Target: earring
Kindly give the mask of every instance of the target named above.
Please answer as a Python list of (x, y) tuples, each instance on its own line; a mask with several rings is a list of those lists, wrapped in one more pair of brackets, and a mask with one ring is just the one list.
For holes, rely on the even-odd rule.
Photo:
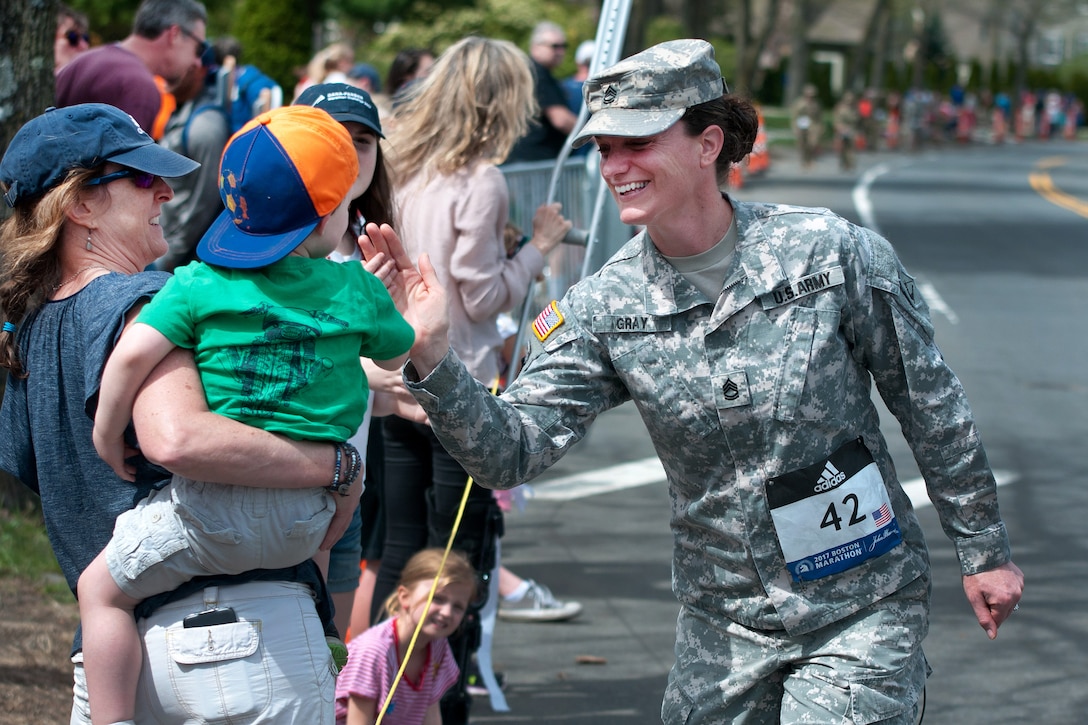
[(89, 228), (88, 230), (85, 247), (87, 251), (92, 251), (91, 231)]

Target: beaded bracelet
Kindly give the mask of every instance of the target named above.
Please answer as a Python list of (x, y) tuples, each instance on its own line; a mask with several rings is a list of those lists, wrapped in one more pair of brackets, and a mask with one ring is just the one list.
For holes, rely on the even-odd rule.
[(344, 452), (343, 447), (345, 444), (338, 443), (334, 444), (335, 450), (335, 461), (334, 474), (332, 482), (328, 488), (331, 492), (335, 492), (342, 496), (347, 496), (349, 492), (352, 479), (348, 479), (347, 483), (342, 483), (341, 476), (342, 464)]
[(348, 456), (348, 468), (345, 476), (345, 480), (349, 486), (360, 473), (362, 466), (362, 458), (359, 452), (355, 446), (349, 443), (342, 444)]

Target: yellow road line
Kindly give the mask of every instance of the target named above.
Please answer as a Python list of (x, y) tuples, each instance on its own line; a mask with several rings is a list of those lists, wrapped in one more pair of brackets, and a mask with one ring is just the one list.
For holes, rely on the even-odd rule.
[(1040, 196), (1055, 205), (1073, 212), (1088, 219), (1088, 203), (1057, 188), (1048, 172), (1041, 169), (1049, 169), (1061, 166), (1066, 163), (1066, 157), (1058, 157), (1048, 157), (1037, 162), (1036, 168), (1041, 170), (1030, 173), (1028, 178), (1031, 186)]

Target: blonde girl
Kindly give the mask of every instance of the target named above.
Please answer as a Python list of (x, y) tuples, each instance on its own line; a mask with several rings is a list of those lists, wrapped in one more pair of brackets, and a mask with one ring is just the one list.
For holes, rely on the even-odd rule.
[[(459, 670), (447, 640), (460, 626), (467, 610), (478, 593), (478, 576), (463, 553), (451, 551), (443, 566), (444, 549), (430, 548), (416, 553), (405, 566), (396, 590), (386, 599), (385, 608), (390, 617), (350, 640), (348, 663), (337, 679), (336, 692), (337, 725), (369, 725), (375, 721), (406, 658), (407, 664), (382, 721), (390, 725), (442, 725), (439, 702), (443, 695), (459, 678)], [(428, 597), (437, 576), (438, 582), (428, 608)], [(410, 654), (407, 650), (418, 627), (419, 632)]]

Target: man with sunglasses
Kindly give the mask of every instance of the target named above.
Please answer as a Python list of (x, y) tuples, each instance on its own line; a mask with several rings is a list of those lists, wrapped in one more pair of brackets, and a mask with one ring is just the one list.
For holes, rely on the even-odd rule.
[(86, 15), (71, 8), (61, 3), (57, 11), (57, 29), (55, 38), (54, 53), (55, 65), (54, 70), (55, 74), (78, 55), (88, 50), (90, 38), (88, 31), (89, 23)]
[(577, 122), (577, 116), (568, 108), (565, 91), (552, 73), (563, 61), (567, 47), (566, 34), (560, 26), (550, 21), (542, 21), (536, 25), (530, 38), (529, 53), (533, 73), (535, 93), (539, 108), (538, 114), (528, 132), (515, 146), (508, 158), (509, 162), (555, 159), (561, 151), (566, 138)]
[(126, 111), (150, 134), (163, 101), (155, 76), (162, 78), (166, 92), (171, 92), (201, 60), (201, 55), (207, 50), (206, 31), (206, 11), (203, 4), (194, 0), (144, 0), (137, 10), (131, 34), (120, 42), (99, 47), (80, 54), (58, 73), (56, 79), (56, 106), (63, 107), (89, 102), (106, 103)]

